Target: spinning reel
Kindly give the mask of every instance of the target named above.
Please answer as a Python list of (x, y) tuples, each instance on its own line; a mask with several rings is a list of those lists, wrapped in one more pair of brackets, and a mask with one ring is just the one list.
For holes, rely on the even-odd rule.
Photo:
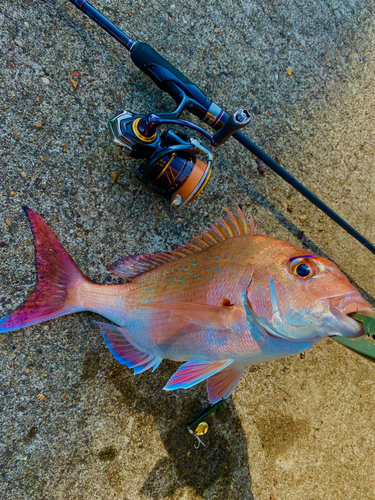
[(175, 125), (193, 130), (205, 137), (213, 148), (218, 147), (228, 140), (234, 133), (247, 125), (251, 119), (249, 112), (245, 109), (241, 109), (232, 114), (222, 127), (213, 136), (197, 125), (179, 118), (185, 107), (199, 104), (184, 94), (175, 112), (158, 114), (140, 115), (125, 111), (110, 120), (110, 125), (114, 138), (114, 142), (132, 158), (144, 159), (136, 174), (136, 178), (148, 188), (170, 200), (170, 211), (176, 212), (201, 194), (210, 177), (213, 154), (197, 140), (180, 131), (169, 129), (159, 134), (158, 128), (162, 125)]
[[(137, 173), (137, 178), (152, 190), (163, 195), (170, 200), (172, 211), (176, 211), (201, 193), (209, 178), (213, 155), (197, 141), (179, 132), (168, 131), (159, 136), (157, 129), (162, 124), (180, 125), (199, 132), (210, 141), (212, 147), (216, 147), (225, 142), (231, 135), (247, 149), (336, 222), (374, 254), (375, 246), (351, 226), (341, 217), (249, 139), (238, 131), (250, 121), (249, 113), (245, 110), (240, 110), (230, 116), (204, 93), (182, 73), (148, 44), (134, 41), (92, 6), (88, 0), (68, 0), (77, 8), (90, 18), (128, 50), (134, 64), (149, 77), (163, 91), (167, 93), (179, 104), (174, 112), (165, 114), (137, 115), (130, 112), (122, 113), (110, 121), (115, 143), (125, 150), (132, 157), (145, 159)], [(180, 120), (179, 116), (185, 108), (214, 129), (216, 133), (212, 136), (203, 129), (189, 122)]]

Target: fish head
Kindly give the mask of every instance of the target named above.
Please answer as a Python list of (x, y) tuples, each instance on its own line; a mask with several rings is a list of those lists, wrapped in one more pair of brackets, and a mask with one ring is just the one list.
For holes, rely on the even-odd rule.
[(253, 320), (264, 332), (271, 336), (294, 342), (309, 341), (314, 342), (324, 337), (341, 336), (354, 338), (363, 334), (362, 324), (351, 318), (350, 314), (357, 312), (368, 313), (374, 312), (371, 306), (333, 262), (277, 240), (273, 240), (270, 245), (253, 260), (253, 278), (246, 292), (249, 309)]

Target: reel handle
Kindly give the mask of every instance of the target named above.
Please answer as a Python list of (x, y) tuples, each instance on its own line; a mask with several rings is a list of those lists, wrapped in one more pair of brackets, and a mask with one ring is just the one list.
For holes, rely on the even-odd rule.
[(134, 64), (142, 71), (153, 80), (156, 85), (162, 90), (170, 95), (178, 103), (181, 99), (181, 94), (180, 89), (190, 98), (198, 102), (202, 106), (201, 110), (195, 107), (190, 111), (200, 118), (204, 117), (211, 104), (203, 92), (184, 75), (168, 61), (164, 58), (147, 43), (138, 42), (131, 48), (131, 58)]

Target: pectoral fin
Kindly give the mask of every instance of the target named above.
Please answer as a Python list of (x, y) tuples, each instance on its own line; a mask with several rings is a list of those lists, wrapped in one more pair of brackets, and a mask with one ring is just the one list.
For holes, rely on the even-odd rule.
[(216, 306), (204, 304), (177, 302), (170, 302), (166, 303), (155, 303), (146, 306), (150, 307), (162, 309), (183, 317), (190, 322), (202, 326), (209, 328), (213, 328), (217, 330), (228, 330), (234, 322), (239, 318), (241, 311), (240, 307), (234, 306)]
[(217, 373), (210, 377), (207, 381), (207, 387), (209, 398), (210, 403), (213, 404), (223, 399), (227, 399), (233, 392), (236, 388), (242, 376), (244, 371), (244, 367), (239, 367), (234, 364), (234, 365), (229, 366)]
[(187, 389), (201, 382), (224, 369), (232, 363), (232, 360), (210, 361), (196, 359), (192, 359), (181, 366), (168, 382), (164, 389), (167, 390), (173, 390), (181, 388)]

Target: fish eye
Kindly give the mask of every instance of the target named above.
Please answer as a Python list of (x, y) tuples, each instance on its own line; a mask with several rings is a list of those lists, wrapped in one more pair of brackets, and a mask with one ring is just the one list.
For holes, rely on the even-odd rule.
[(297, 266), (295, 271), (298, 276), (302, 278), (306, 278), (310, 277), (311, 274), (312, 276), (312, 271), (310, 267), (306, 264), (302, 263)]
[(310, 262), (305, 259), (296, 259), (294, 263), (293, 261), (291, 265), (291, 270), (294, 276), (295, 276), (302, 279), (308, 279), (312, 277), (316, 274), (316, 270), (311, 262)]

